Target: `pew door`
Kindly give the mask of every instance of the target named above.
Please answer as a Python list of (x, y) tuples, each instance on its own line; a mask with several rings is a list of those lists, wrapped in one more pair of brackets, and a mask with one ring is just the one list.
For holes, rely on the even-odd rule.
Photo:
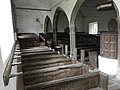
[(116, 59), (117, 57), (117, 45), (118, 47), (117, 43), (118, 37), (117, 32), (113, 32), (107, 31), (105, 32), (101, 32), (100, 39), (100, 55), (107, 58)]

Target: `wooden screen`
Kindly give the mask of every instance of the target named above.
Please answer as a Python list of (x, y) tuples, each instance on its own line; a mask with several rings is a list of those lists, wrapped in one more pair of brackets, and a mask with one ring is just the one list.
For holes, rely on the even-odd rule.
[(118, 47), (117, 42), (118, 38), (116, 37), (118, 36), (117, 33), (118, 32), (101, 32), (100, 39), (100, 55), (107, 58), (116, 59), (117, 57), (117, 45)]

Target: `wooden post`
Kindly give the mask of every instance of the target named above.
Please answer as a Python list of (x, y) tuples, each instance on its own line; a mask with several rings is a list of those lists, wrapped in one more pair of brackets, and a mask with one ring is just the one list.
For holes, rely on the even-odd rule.
[(82, 74), (88, 74), (89, 72), (89, 66), (87, 65), (83, 65), (82, 68), (83, 71)]
[(97, 58), (98, 54), (97, 56), (97, 51), (89, 51), (88, 54), (89, 52), (89, 56), (90, 66), (92, 70), (96, 68), (97, 68)]
[(99, 85), (99, 87), (103, 90), (108, 90), (108, 75), (104, 73), (100, 72)]
[(53, 39), (54, 45), (57, 45), (57, 27), (54, 27), (53, 30)]
[(69, 56), (68, 55), (68, 45), (65, 45), (65, 55)]
[(61, 44), (62, 50), (61, 48), (61, 53), (64, 54), (64, 44)]
[(81, 50), (81, 58), (80, 56), (81, 60), (80, 58), (82, 64), (83, 62), (84, 64), (85, 54), (85, 50)]
[(75, 54), (74, 59), (77, 60), (77, 48), (75, 48), (74, 56)]

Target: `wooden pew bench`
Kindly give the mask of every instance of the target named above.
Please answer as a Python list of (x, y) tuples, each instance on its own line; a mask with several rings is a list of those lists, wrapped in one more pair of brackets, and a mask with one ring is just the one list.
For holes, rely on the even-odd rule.
[(99, 88), (100, 89), (104, 90), (108, 90), (108, 75), (105, 74), (100, 72), (92, 72), (90, 73), (81, 75), (70, 77), (59, 79), (46, 82), (42, 83), (39, 83), (31, 85), (25, 86), (25, 90), (88, 90), (93, 88), (97, 88), (97, 89), (94, 90), (96, 90)]
[(53, 38), (53, 33), (46, 33), (48, 34), (43, 33), (39, 33), (39, 40), (41, 40), (41, 36), (45, 41), (46, 46), (51, 47), (52, 46)]
[(98, 67), (97, 62), (97, 58), (99, 50), (99, 46), (90, 46), (86, 47), (82, 46), (83, 47), (79, 47), (78, 46), (77, 51), (79, 51), (80, 59), (81, 63), (85, 63), (86, 58), (86, 54), (87, 52), (89, 62), (91, 69), (94, 69)]
[(69, 64), (67, 65), (59, 66), (47, 68), (34, 70), (24, 72), (23, 76), (24, 74), (24, 78), (25, 84), (26, 86), (35, 84), (40, 83), (41, 83), (53, 80), (64, 78), (75, 76), (80, 75), (87, 73), (88, 73), (88, 69), (87, 69), (86, 65), (80, 64)]
[(26, 49), (24, 48), (36, 47), (45, 46), (45, 41), (44, 40), (40, 42), (38, 39), (38, 36), (34, 33), (18, 33), (18, 40), (20, 44), (20, 48), (23, 49), (23, 48)]
[(98, 35), (93, 35), (85, 33), (78, 33), (77, 31), (76, 36), (76, 44), (79, 44), (84, 43), (82, 44), (87, 43), (96, 43), (100, 44), (100, 36)]

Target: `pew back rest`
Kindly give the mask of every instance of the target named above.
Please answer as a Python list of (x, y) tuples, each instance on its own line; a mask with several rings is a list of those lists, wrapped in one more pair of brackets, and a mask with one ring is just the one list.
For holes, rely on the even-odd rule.
[(18, 39), (20, 44), (35, 43), (34, 42), (38, 41), (38, 38), (36, 34), (32, 33), (18, 33)]
[(65, 78), (60, 79), (46, 82), (33, 85), (27, 86), (24, 88), (27, 90), (39, 89), (42, 90), (86, 90), (94, 88), (98, 88), (98, 87), (103, 90), (108, 90), (107, 85), (108, 80), (108, 76), (99, 72), (90, 72), (90, 73), (82, 75), (75, 76), (71, 77)]
[(99, 44), (100, 42), (100, 36), (93, 35), (87, 34), (83, 33), (85, 34), (81, 33), (76, 33), (76, 44), (79, 44), (84, 43), (84, 44), (88, 43), (88, 44), (92, 43)]

